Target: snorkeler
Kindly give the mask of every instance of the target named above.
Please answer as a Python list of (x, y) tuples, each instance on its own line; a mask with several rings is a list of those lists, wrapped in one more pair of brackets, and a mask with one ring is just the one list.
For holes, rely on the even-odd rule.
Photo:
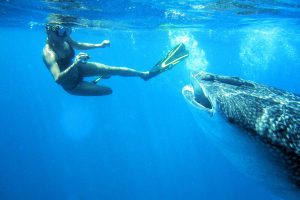
[[(99, 44), (82, 43), (74, 41), (70, 36), (73, 28), (55, 24), (47, 24), (46, 27), (47, 39), (46, 44), (43, 50), (43, 59), (45, 64), (51, 73), (56, 82), (64, 88), (64, 90), (73, 95), (90, 96), (95, 96), (108, 95), (112, 93), (112, 91), (109, 87), (101, 86), (96, 83), (102, 78), (108, 78), (115, 75), (124, 76), (139, 77), (144, 80), (148, 80), (164, 71), (168, 70), (188, 56), (188, 52), (183, 44), (178, 45), (170, 51), (166, 58), (157, 63), (150, 71), (138, 71), (130, 68), (109, 66), (100, 63), (92, 62), (88, 62), (89, 56), (85, 53), (79, 53), (76, 57), (74, 49), (81, 50), (85, 50), (97, 48), (104, 48), (110, 46), (110, 40), (105, 40)], [(90, 77), (93, 76), (98, 76), (97, 80), (90, 82), (84, 81), (84, 77)]]

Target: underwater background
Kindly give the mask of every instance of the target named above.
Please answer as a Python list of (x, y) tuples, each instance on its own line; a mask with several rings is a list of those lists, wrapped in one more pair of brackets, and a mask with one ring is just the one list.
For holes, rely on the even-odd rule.
[[(224, 0), (214, 1), (210, 0), (162, 1), (150, 0), (78, 1), (46, 0), (40, 1), (18, 0), (0, 0), (0, 60), (2, 73), (0, 84), (0, 200), (33, 200), (37, 199), (56, 200), (112, 200), (123, 199), (134, 200), (229, 199), (247, 200), (254, 199), (281, 199), (240, 173), (202, 133), (188, 107), (181, 93), (182, 87), (189, 82), (191, 72), (202, 70), (224, 75), (237, 76), (300, 94), (299, 82), (300, 40), (300, 3), (295, 0), (234, 1)], [(66, 21), (74, 27), (72, 38), (83, 42), (98, 43), (105, 39), (111, 40), (110, 48), (89, 50), (90, 60), (110, 65), (131, 67), (140, 70), (148, 70), (168, 52), (177, 43), (184, 42), (190, 52), (189, 58), (174, 68), (146, 82), (138, 78), (111, 77), (99, 83), (113, 88), (113, 95), (101, 97), (85, 97), (71, 96), (56, 84), (44, 64), (41, 55), (46, 38), (44, 26), (48, 21)]]

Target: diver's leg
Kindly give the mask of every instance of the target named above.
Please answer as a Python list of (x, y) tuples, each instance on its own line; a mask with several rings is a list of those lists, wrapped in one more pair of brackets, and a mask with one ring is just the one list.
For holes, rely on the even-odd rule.
[(71, 90), (67, 90), (67, 92), (73, 95), (86, 96), (97, 96), (110, 95), (112, 92), (112, 90), (108, 87), (97, 85), (96, 84), (84, 81), (83, 81), (79, 83), (78, 84), (75, 88)]
[(92, 62), (86, 62), (88, 63), (83, 63), (79, 65), (79, 72), (80, 72), (82, 76), (86, 77), (93, 76), (102, 76), (100, 75), (107, 76), (115, 76), (113, 75), (125, 76), (130, 77), (128, 76), (135, 77), (139, 77), (144, 79), (148, 77), (149, 73), (148, 71), (144, 72), (139, 71), (129, 68), (124, 67), (120, 67), (108, 66), (100, 63)]

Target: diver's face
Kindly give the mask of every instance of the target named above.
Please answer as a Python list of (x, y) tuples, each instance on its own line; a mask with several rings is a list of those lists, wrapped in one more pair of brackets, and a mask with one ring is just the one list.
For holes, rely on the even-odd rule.
[(71, 28), (58, 25), (57, 26), (53, 26), (49, 28), (48, 29), (48, 34), (49, 38), (51, 38), (53, 40), (58, 41), (62, 41), (66, 38), (69, 37), (72, 31), (72, 29)]
[(55, 30), (56, 35), (59, 37), (69, 37), (72, 31), (73, 30), (69, 27), (59, 26), (57, 26)]

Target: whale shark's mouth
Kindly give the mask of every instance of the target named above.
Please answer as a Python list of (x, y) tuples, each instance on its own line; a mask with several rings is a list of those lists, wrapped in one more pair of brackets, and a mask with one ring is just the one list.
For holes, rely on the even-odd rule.
[(195, 85), (195, 83), (192, 87), (192, 85), (187, 85), (182, 89), (182, 93), (188, 102), (192, 104), (194, 106), (201, 109), (211, 112), (213, 111), (213, 105), (210, 98), (209, 97), (206, 92), (204, 85), (202, 83)]
[(204, 107), (209, 110), (212, 110), (213, 108), (211, 101), (209, 97), (206, 92), (204, 85), (201, 83), (200, 82), (200, 86), (195, 92), (195, 88), (194, 91), (195, 101)]

